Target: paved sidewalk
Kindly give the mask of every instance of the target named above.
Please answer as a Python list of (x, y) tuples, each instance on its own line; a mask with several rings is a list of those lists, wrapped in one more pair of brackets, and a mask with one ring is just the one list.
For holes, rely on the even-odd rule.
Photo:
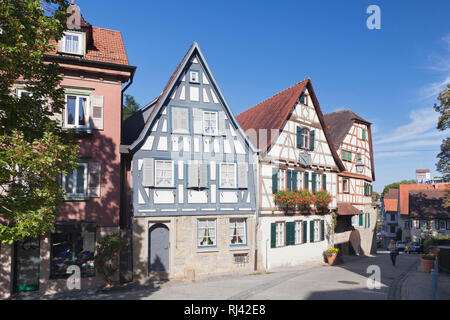
[[(431, 300), (431, 273), (426, 273), (424, 272), (422, 263), (420, 261), (420, 257), (416, 257), (419, 261), (416, 268), (408, 274), (402, 286), (401, 293), (401, 300)], [(450, 274), (442, 272), (439, 272), (438, 283), (436, 295), (436, 300), (450, 300)]]

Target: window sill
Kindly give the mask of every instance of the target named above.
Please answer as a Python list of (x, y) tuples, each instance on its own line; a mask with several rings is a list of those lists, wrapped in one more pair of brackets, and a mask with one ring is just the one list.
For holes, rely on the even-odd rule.
[(90, 199), (90, 197), (86, 197), (88, 196), (84, 197), (68, 197), (63, 200), (65, 202), (78, 202), (89, 201)]
[(66, 131), (72, 130), (76, 133), (74, 134), (91, 134), (93, 133), (93, 129), (89, 128), (85, 128), (69, 127), (63, 127), (63, 130), (68, 130)]
[(243, 245), (230, 245), (230, 251), (244, 251), (246, 252), (251, 250), (249, 249), (247, 244)]
[(197, 251), (195, 252), (200, 253), (215, 253), (219, 252), (219, 249), (216, 247), (197, 247)]

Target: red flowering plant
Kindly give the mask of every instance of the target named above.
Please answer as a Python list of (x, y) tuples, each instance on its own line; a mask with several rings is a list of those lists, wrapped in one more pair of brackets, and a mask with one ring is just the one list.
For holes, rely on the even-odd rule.
[(311, 194), (308, 190), (298, 190), (297, 192), (296, 190), (297, 205), (301, 206), (302, 207), (310, 207), (315, 201), (315, 196)]
[(274, 200), (277, 205), (287, 207), (295, 206), (296, 204), (296, 198), (294, 194), (290, 191), (286, 190), (284, 191), (279, 191), (274, 194)]
[(331, 203), (332, 199), (331, 195), (326, 191), (324, 190), (322, 190), (315, 193), (315, 206), (318, 208), (327, 208), (330, 203)]

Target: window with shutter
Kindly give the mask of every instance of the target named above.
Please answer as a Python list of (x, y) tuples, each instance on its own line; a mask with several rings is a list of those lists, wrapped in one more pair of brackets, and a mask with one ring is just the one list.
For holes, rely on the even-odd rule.
[(352, 153), (350, 152), (349, 151), (347, 156), (348, 156), (347, 160), (350, 162), (352, 162)]
[(208, 188), (209, 187), (208, 176), (208, 164), (206, 163), (201, 163), (199, 166), (199, 188), (204, 189)]
[(273, 193), (277, 193), (278, 191), (278, 168), (272, 168), (272, 191)]
[(285, 238), (284, 234), (285, 230), (285, 225), (283, 222), (280, 222), (276, 223), (276, 247), (280, 247), (285, 245)]
[(302, 241), (302, 222), (300, 221), (296, 221), (295, 224), (295, 244), (300, 244)]
[(248, 187), (248, 164), (246, 163), (239, 163), (238, 166), (238, 184), (240, 189), (247, 189)]
[(75, 170), (70, 173), (66, 175), (62, 176), (62, 185), (65, 190), (68, 199), (75, 198), (86, 197), (88, 194), (88, 169), (89, 167), (87, 162), (80, 162)]
[(67, 128), (74, 128), (87, 129), (90, 121), (89, 98), (88, 96), (74, 95), (70, 94), (66, 96), (66, 104), (64, 112), (64, 126)]
[(174, 187), (175, 183), (174, 182), (174, 161), (170, 160), (155, 160), (154, 165), (155, 163), (155, 187)]
[(281, 190), (286, 190), (286, 170), (284, 170), (280, 169), (278, 173), (278, 189)]
[(154, 159), (150, 159), (146, 158), (147, 159), (143, 159), (143, 163), (142, 176), (143, 174), (142, 182), (142, 186), (145, 187), (153, 187), (154, 185)]
[(295, 222), (287, 222), (286, 225), (286, 246), (293, 245), (295, 244)]
[(313, 172), (312, 175), (312, 190), (313, 192), (317, 191), (316, 188), (317, 188), (316, 177), (317, 179), (317, 174)]
[(325, 239), (325, 224), (324, 220), (321, 220), (321, 241), (324, 241)]
[(276, 246), (276, 228), (277, 224), (275, 223), (271, 223), (271, 248), (275, 248)]
[(302, 229), (303, 227), (302, 233), (303, 231), (303, 243), (307, 243), (307, 221), (304, 221), (303, 224)]
[(291, 190), (293, 191), (297, 190), (297, 180), (298, 172), (294, 170), (292, 172), (292, 180), (291, 185), (292, 183)]
[(323, 174), (323, 190), (327, 190), (327, 181), (326, 176), (327, 178), (326, 174)]
[(308, 146), (309, 138), (309, 130), (306, 128), (302, 128), (301, 131), (302, 142), (301, 143), (303, 149), (307, 149), (309, 145)]
[(202, 134), (203, 132), (203, 115), (202, 110), (195, 108), (192, 109), (193, 123), (193, 128), (194, 134)]
[(104, 128), (104, 97), (102, 96), (93, 95), (91, 98), (92, 103), (91, 110), (91, 128), (94, 129), (99, 130), (103, 130)]
[(304, 174), (304, 189), (307, 190), (309, 189), (309, 174), (310, 173), (306, 172)]
[(296, 128), (297, 132), (296, 137), (296, 144), (297, 148), (301, 148), (303, 147), (302, 144), (302, 131), (301, 127), (297, 126)]
[(347, 152), (346, 151), (342, 151), (342, 159), (345, 161), (347, 161)]
[(315, 232), (314, 221), (310, 221), (310, 242), (313, 243), (315, 238), (315, 234), (314, 234)]
[(89, 181), (88, 196), (91, 197), (100, 197), (101, 195), (101, 165), (100, 163), (90, 162), (89, 165)]
[(203, 114), (203, 134), (208, 135), (218, 135), (218, 113), (216, 112), (208, 111), (204, 111)]
[(362, 140), (365, 140), (366, 138), (366, 130), (363, 129), (362, 132)]
[(297, 189), (299, 189), (303, 188), (303, 172), (297, 172)]
[(219, 172), (220, 184), (220, 188), (236, 188), (237, 185), (236, 180), (236, 163), (221, 163), (220, 166)]

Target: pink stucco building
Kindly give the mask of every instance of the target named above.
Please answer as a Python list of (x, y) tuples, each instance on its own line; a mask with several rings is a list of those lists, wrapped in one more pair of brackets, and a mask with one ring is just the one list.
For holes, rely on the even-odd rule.
[[(97, 240), (104, 234), (119, 233), (120, 229), (121, 169), (120, 150), (122, 119), (122, 95), (132, 82), (136, 68), (129, 64), (121, 33), (117, 31), (94, 27), (81, 18), (81, 25), (69, 29), (55, 47), (45, 58), (49, 61), (57, 61), (64, 78), (61, 84), (66, 93), (66, 106), (63, 114), (59, 118), (63, 127), (76, 130), (80, 146), (78, 168), (71, 174), (61, 177), (61, 182), (67, 193), (67, 197), (62, 205), (53, 231), (39, 239), (0, 247), (0, 298), (4, 298), (15, 292), (36, 291), (47, 294), (68, 290), (67, 280), (70, 275), (67, 271), (70, 265), (79, 266), (81, 273), (81, 289), (86, 289), (98, 285), (101, 279), (96, 275), (93, 259)], [(24, 91), (27, 84), (16, 84)], [(74, 10), (80, 10), (73, 3)]]

